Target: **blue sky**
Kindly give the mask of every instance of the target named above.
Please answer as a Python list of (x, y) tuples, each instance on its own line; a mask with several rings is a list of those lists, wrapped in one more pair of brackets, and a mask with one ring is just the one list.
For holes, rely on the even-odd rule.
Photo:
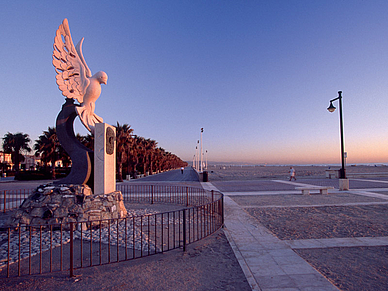
[[(186, 160), (192, 161), (201, 128), (204, 128), (203, 144), (210, 161), (258, 163), (340, 163), (339, 115), (337, 111), (329, 113), (326, 109), (339, 90), (343, 90), (345, 148), (348, 153), (348, 163), (388, 163), (387, 111), (388, 107), (388, 1), (382, 1), (156, 1), (6, 1), (0, 12), (0, 20), (2, 43), (0, 47), (1, 69), (0, 74), (2, 100), (0, 134), (21, 132), (28, 133), (33, 141), (49, 126), (53, 126), (64, 99), (55, 82), (55, 72), (51, 62), (55, 32), (64, 18), (68, 18), (74, 44), (84, 37), (83, 50), (84, 56), (92, 73), (102, 70), (108, 74), (108, 84), (102, 86), (102, 93), (96, 104), (95, 112), (109, 124), (124, 123), (131, 125), (135, 134), (156, 140), (160, 146)], [(85, 130), (77, 119), (75, 130), (86, 135)]]

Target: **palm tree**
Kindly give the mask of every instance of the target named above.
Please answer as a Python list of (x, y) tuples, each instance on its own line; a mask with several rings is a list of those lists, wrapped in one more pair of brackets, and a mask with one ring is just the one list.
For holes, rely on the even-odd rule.
[(117, 167), (118, 179), (119, 181), (123, 181), (123, 164), (127, 159), (127, 151), (130, 144), (131, 136), (133, 129), (130, 128), (130, 125), (126, 124), (120, 125), (118, 121), (117, 123), (116, 130), (116, 163)]
[(158, 172), (160, 172), (164, 170), (163, 166), (165, 162), (166, 158), (165, 154), (165, 150), (162, 148), (160, 147), (155, 150), (154, 158), (155, 162), (155, 170)]
[(24, 159), (22, 152), (24, 150), (28, 152), (31, 152), (31, 148), (29, 146), (30, 139), (28, 134), (20, 133), (13, 134), (9, 132), (3, 136), (3, 148), (4, 152), (9, 153), (11, 154), (11, 158), (13, 163), (14, 163), (15, 171), (18, 172), (19, 170), (19, 165)]
[(51, 162), (52, 176), (54, 180), (56, 175), (55, 170), (55, 163), (60, 157), (61, 149), (60, 144), (58, 140), (55, 127), (48, 127), (48, 131), (43, 131), (43, 133), (35, 143), (34, 148), (36, 156), (41, 155), (42, 162), (47, 166)]
[(81, 136), (81, 135), (77, 133), (76, 137), (81, 143), (82, 144), (89, 149), (93, 151), (94, 151), (94, 135), (89, 134), (85, 136)]
[(131, 137), (129, 145), (127, 149), (127, 170), (130, 175), (131, 173), (133, 177), (136, 177), (138, 170), (139, 165), (141, 165), (140, 161), (141, 161), (143, 149), (142, 146), (142, 142), (143, 138), (135, 135), (133, 139)]
[(152, 176), (153, 169), (154, 157), (157, 144), (158, 143), (154, 140), (149, 139), (145, 140), (146, 158), (146, 160), (144, 164), (144, 172), (146, 172), (148, 168), (148, 171)]

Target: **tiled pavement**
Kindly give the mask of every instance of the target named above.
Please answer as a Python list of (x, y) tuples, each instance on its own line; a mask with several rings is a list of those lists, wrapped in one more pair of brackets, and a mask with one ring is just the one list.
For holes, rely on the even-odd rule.
[[(339, 290), (296, 253), (292, 249), (311, 248), (320, 248), (354, 246), (383, 246), (388, 245), (388, 237), (341, 238), (323, 239), (280, 240), (254, 218), (244, 211), (243, 207), (234, 201), (233, 197), (241, 195), (253, 197), (259, 195), (295, 195), (300, 193), (294, 187), (305, 185), (319, 185), (331, 183), (335, 180), (306, 180), (294, 182), (277, 180), (265, 181), (263, 188), (259, 181), (255, 183), (249, 183), (248, 189), (244, 188), (244, 181), (233, 183), (227, 185), (220, 183), (202, 183), (203, 188), (211, 190), (219, 190), (215, 185), (219, 186), (225, 196), (224, 200), (225, 210), (225, 233), (246, 276), (252, 290), (280, 290), (284, 291), (303, 290)], [(331, 205), (350, 205), (346, 203), (337, 204), (338, 199), (330, 199), (330, 193), (347, 193), (351, 195), (378, 198), (380, 202), (362, 202), (350, 203), (359, 205), (388, 203), (388, 196), (377, 192), (388, 191), (384, 187), (388, 186), (387, 181), (378, 181), (354, 179), (350, 183), (356, 185), (358, 189), (346, 191), (329, 190), (329, 195), (325, 198), (325, 202)], [(317, 205), (300, 205), (305, 207), (317, 206)], [(286, 184), (291, 187), (285, 189)], [(233, 191), (228, 192), (229, 188)], [(372, 189), (366, 187), (373, 187)]]

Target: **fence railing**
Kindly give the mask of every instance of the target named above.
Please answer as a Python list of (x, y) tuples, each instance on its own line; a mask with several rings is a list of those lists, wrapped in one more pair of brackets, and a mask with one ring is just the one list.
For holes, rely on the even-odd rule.
[(0, 193), (0, 211), (4, 213), (11, 210), (18, 208), (24, 200), (25, 199), (35, 190), (33, 189), (18, 189), (16, 190), (1, 190)]
[(1, 228), (0, 233), (0, 278), (46, 273), (60, 271), (68, 271), (72, 277), (75, 270), (83, 268), (125, 261), (156, 254), (179, 248), (185, 250), (187, 245), (204, 238), (218, 230), (223, 224), (223, 195), (218, 192), (183, 186), (149, 185), (139, 185), (118, 185), (117, 190), (121, 190), (125, 202), (150, 204), (168, 203), (183, 206), (180, 210), (144, 215), (136, 215), (129, 213), (127, 217), (122, 219), (99, 220), (76, 223), (75, 222), (49, 225), (23, 225), (11, 228)]

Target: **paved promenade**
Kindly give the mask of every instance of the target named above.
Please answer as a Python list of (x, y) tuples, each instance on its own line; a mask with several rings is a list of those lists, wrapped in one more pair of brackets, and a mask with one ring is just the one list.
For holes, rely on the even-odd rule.
[[(291, 182), (286, 180), (215, 181), (201, 184), (205, 189), (221, 191), (225, 196), (225, 226), (224, 231), (252, 290), (275, 291), (314, 290), (388, 290), (388, 178), (362, 179), (350, 179), (350, 191), (338, 191), (338, 179), (306, 178)], [(326, 195), (321, 195), (316, 191), (312, 191), (311, 195), (304, 195), (294, 188), (309, 185), (335, 187)], [(9, 189), (27, 188), (24, 182), (0, 183), (0, 188)], [(175, 183), (199, 183), (188, 180), (178, 171), (173, 175)], [(161, 180), (159, 175), (154, 175), (153, 179)], [(223, 266), (231, 263), (222, 261)]]
[[(367, 290), (357, 282), (351, 282), (358, 280), (368, 285), (368, 272), (375, 272), (370, 270), (358, 270), (365, 278), (352, 279), (352, 270), (337, 271), (329, 265), (352, 265), (352, 262), (344, 262), (348, 250), (364, 251), (363, 258), (366, 262), (365, 252), (388, 246), (388, 231), (386, 223), (388, 202), (388, 181), (380, 180), (351, 179), (350, 183), (351, 191), (338, 191), (338, 179), (302, 179), (295, 182), (279, 180), (233, 181), (201, 183), (205, 189), (217, 190), (225, 194), (225, 233), (248, 280), (252, 290)], [(326, 195), (321, 195), (317, 192), (310, 195), (303, 195), (294, 188), (307, 185), (330, 186), (336, 187)], [(386, 265), (375, 267), (383, 274), (372, 274), (372, 286), (381, 290), (388, 288)], [(336, 251), (344, 256), (330, 259), (328, 254)], [(337, 283), (338, 288), (332, 283)]]

